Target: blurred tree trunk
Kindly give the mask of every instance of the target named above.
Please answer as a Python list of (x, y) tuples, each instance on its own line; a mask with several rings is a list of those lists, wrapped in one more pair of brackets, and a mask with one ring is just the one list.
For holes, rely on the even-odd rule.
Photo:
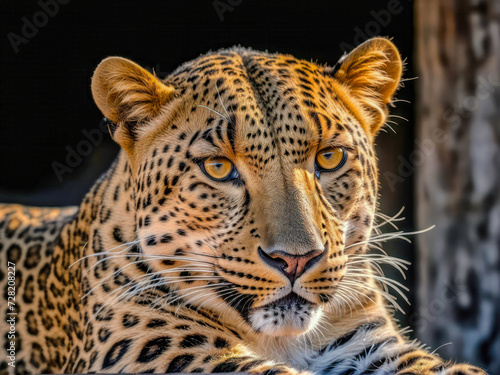
[(443, 357), (469, 361), (486, 368), (493, 374), (500, 374), (500, 0), (416, 0), (416, 27), (418, 92), (417, 121), (417, 139), (413, 162), (417, 170), (417, 218), (420, 229), (436, 223), (436, 229), (420, 236), (418, 250), (418, 306), (411, 320), (417, 325), (417, 337), (433, 348), (449, 343), (438, 351)]

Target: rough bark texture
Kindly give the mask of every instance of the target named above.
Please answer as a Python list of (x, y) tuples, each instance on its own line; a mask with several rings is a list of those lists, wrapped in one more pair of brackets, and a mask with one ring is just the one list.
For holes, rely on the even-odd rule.
[(417, 336), (433, 348), (449, 343), (438, 351), (443, 357), (469, 361), (486, 368), (493, 374), (500, 374), (500, 0), (417, 0), (416, 6), (417, 72), (419, 79), (417, 118), (418, 139), (413, 160), (417, 169), (417, 219), (420, 228), (436, 224), (436, 229), (419, 237), (419, 250), (418, 305), (416, 314), (412, 319), (417, 327)]

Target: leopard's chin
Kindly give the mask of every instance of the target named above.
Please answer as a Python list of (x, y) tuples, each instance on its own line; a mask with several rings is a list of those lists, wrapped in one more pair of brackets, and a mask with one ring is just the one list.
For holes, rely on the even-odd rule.
[(322, 315), (323, 310), (320, 306), (309, 301), (299, 296), (293, 292), (286, 296), (261, 307), (253, 309), (249, 312), (249, 320), (252, 327), (256, 332), (270, 336), (294, 336), (303, 334), (314, 328), (317, 324)]

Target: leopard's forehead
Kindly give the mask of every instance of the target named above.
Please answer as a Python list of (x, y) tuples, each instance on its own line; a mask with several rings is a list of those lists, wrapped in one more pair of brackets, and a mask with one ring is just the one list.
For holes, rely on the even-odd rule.
[[(351, 147), (356, 144), (368, 144), (362, 128), (337, 95), (339, 85), (323, 66), (287, 55), (277, 54), (270, 54), (238, 48), (231, 50), (226, 50), (206, 55), (185, 64), (165, 80), (178, 89), (182, 96), (187, 97), (192, 103), (192, 112), (204, 113), (206, 116), (199, 128), (219, 126), (232, 132), (227, 134), (231, 142), (236, 143), (238, 153), (247, 159), (248, 163), (257, 169), (262, 169), (277, 156), (275, 151), (278, 147), (282, 155), (290, 164), (300, 164), (306, 161), (307, 157), (316, 150), (321, 140), (329, 140), (346, 147)], [(232, 121), (224, 121), (223, 116)]]

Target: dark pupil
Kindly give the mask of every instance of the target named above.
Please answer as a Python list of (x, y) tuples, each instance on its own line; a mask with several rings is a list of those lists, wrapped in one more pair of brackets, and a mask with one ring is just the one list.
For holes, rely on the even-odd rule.
[(331, 152), (327, 152), (329, 153), (325, 153), (324, 152), (323, 157), (328, 160), (329, 159), (331, 158), (333, 153)]
[(213, 165), (215, 169), (220, 170), (222, 168), (223, 164), (221, 163), (214, 163), (211, 165)]

